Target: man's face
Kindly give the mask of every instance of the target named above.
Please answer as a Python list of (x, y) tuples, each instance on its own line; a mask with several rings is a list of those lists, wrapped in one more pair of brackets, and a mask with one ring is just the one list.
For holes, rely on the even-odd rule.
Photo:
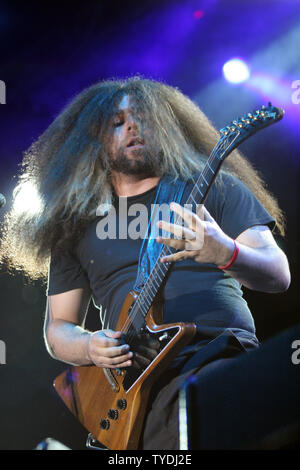
[(117, 107), (117, 112), (112, 121), (112, 130), (108, 144), (108, 150), (110, 161), (111, 170), (120, 173), (135, 175), (139, 175), (145, 177), (156, 176), (159, 171), (158, 152), (155, 152), (152, 146), (151, 135), (150, 129), (144, 121), (142, 116), (135, 111), (131, 97), (128, 95), (124, 95)]

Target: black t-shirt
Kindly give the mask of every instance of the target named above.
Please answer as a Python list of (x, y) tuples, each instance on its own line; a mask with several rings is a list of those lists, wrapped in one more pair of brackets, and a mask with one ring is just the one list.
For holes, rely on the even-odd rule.
[[(125, 297), (132, 289), (136, 279), (139, 255), (143, 240), (128, 238), (123, 235), (115, 239), (99, 239), (97, 232), (97, 225), (104, 217), (97, 217), (89, 226), (74, 251), (58, 255), (53, 251), (50, 264), (47, 295), (54, 295), (78, 288), (90, 288), (94, 304), (100, 309), (101, 328), (115, 328)], [(243, 298), (240, 283), (212, 264), (200, 264), (191, 260), (185, 260), (173, 264), (163, 291), (164, 299), (164, 323), (182, 321), (196, 321), (200, 335), (204, 338), (214, 338), (226, 329), (230, 329), (246, 347), (257, 344), (253, 319), (246, 302)], [(214, 183), (205, 202), (206, 208), (225, 233), (234, 239), (247, 228), (257, 225), (268, 225), (272, 230), (275, 224), (274, 220), (248, 188), (235, 177), (222, 172), (221, 183)], [(155, 201), (156, 187), (142, 194), (127, 198), (128, 211), (133, 204), (146, 204), (150, 215), (152, 205)], [(193, 183), (186, 185), (183, 202), (193, 187)], [(126, 214), (128, 226), (137, 216)], [(118, 215), (118, 197), (113, 204)], [(115, 234), (118, 237), (118, 227)]]

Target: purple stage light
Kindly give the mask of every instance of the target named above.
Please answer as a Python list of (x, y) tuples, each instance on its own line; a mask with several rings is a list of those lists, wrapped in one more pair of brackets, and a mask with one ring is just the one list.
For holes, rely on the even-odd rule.
[(202, 10), (198, 10), (194, 11), (193, 15), (195, 19), (198, 19), (196, 20), (203, 18), (204, 14), (204, 11)]
[(284, 106), (292, 104), (292, 81), (280, 79), (266, 73), (259, 73), (257, 72), (252, 74), (251, 78), (248, 81), (246, 87), (258, 93), (266, 99), (272, 101), (276, 100), (277, 103)]
[(233, 58), (225, 63), (223, 66), (223, 73), (226, 80), (231, 83), (238, 84), (236, 83), (241, 83), (245, 81), (249, 78), (250, 74), (249, 68), (246, 63), (242, 60), (237, 58)]

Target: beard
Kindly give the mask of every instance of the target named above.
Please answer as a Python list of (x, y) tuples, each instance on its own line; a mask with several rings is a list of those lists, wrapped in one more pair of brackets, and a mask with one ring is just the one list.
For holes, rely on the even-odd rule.
[(131, 150), (132, 155), (131, 159), (126, 153), (127, 146), (126, 148), (121, 147), (113, 159), (110, 155), (110, 169), (118, 173), (122, 173), (128, 175), (134, 175), (144, 177), (148, 177), (161, 176), (161, 158), (159, 158), (160, 153), (158, 152), (155, 153), (150, 151), (146, 148), (142, 148)]

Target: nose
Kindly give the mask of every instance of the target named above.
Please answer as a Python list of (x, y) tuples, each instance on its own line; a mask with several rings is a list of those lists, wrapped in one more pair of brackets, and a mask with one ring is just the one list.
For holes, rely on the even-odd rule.
[(134, 116), (132, 116), (128, 118), (128, 120), (127, 127), (128, 131), (135, 130), (137, 129), (137, 124), (135, 119)]

